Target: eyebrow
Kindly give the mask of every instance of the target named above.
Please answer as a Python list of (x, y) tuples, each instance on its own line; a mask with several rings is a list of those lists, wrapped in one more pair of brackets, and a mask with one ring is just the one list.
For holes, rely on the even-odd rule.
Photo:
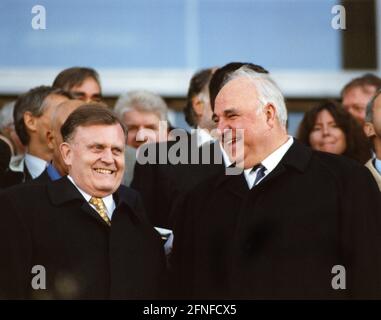
[(232, 108), (224, 110), (223, 114), (225, 115), (223, 116), (227, 116), (238, 113), (238, 110), (235, 108)]
[[(98, 147), (107, 148), (107, 145), (99, 142), (93, 142), (95, 143), (91, 143), (86, 146), (90, 148), (94, 147)], [(117, 149), (122, 151), (123, 149), (123, 145), (116, 145), (114, 144), (109, 147), (112, 149)]]

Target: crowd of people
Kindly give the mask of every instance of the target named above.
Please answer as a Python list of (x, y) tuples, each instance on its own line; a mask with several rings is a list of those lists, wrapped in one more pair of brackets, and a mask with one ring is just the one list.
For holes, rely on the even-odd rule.
[[(64, 70), (57, 75), (51, 86), (41, 85), (21, 94), (16, 101), (3, 105), (0, 111), (0, 200), (2, 204), (0, 231), (0, 299), (377, 299), (381, 298), (381, 148), (381, 79), (371, 73), (354, 79), (342, 88), (340, 101), (326, 100), (305, 112), (295, 138), (287, 133), (287, 107), (282, 93), (268, 71), (259, 65), (234, 62), (221, 67), (198, 70), (190, 80), (184, 116), (192, 131), (175, 128), (168, 122), (168, 107), (161, 95), (145, 90), (131, 91), (121, 95), (113, 107), (103, 103), (100, 76), (91, 68), (75, 67)], [(43, 267), (44, 273), (35, 274), (35, 266)]]

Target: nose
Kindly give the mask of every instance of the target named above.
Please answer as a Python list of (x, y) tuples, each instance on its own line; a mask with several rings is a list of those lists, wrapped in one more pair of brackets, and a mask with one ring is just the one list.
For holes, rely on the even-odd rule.
[(330, 130), (329, 126), (323, 126), (322, 129), (323, 136), (329, 135), (330, 134)]
[(110, 148), (106, 148), (108, 149), (104, 149), (104, 150), (101, 157), (101, 161), (105, 163), (106, 164), (113, 164), (114, 160), (112, 152)]

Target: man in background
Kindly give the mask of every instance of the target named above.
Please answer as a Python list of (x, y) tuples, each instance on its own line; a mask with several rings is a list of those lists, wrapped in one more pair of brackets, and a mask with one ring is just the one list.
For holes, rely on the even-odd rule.
[[(224, 166), (222, 156), (215, 162), (214, 155), (215, 146), (209, 131), (215, 127), (211, 117), (212, 114), (209, 100), (208, 85), (213, 73), (213, 69), (206, 69), (198, 72), (194, 75), (190, 81), (187, 100), (187, 105), (185, 109), (186, 119), (191, 126), (197, 129), (191, 135), (186, 134), (176, 141), (170, 141), (164, 145), (157, 144), (155, 147), (157, 156), (156, 163), (150, 163), (140, 164), (138, 161), (135, 167), (134, 177), (131, 186), (142, 194), (143, 200), (149, 217), (154, 225), (170, 229), (172, 229), (175, 218), (172, 214), (174, 211), (173, 209), (184, 194), (194, 186), (208, 176), (223, 172)], [(169, 160), (166, 164), (160, 163), (161, 152), (165, 151), (164, 158), (169, 158), (170, 150), (179, 143), (187, 153), (185, 157), (175, 164)], [(202, 164), (202, 157), (203, 153), (207, 148), (211, 156), (208, 161)], [(192, 159), (197, 161), (192, 163)]]
[(53, 111), (50, 124), (50, 128), (47, 132), (47, 140), (48, 146), (52, 151), (52, 160), (48, 164), (46, 168), (39, 177), (33, 180), (38, 183), (42, 182), (45, 183), (51, 180), (57, 180), (63, 176), (68, 175), (68, 169), (63, 160), (60, 151), (60, 145), (63, 141), (62, 136), (60, 131), (62, 126), (70, 114), (75, 110), (82, 105), (86, 105), (86, 103), (81, 100), (76, 100), (74, 99), (65, 101), (58, 105), (54, 111)]
[(51, 114), (58, 105), (63, 102), (68, 100), (70, 96), (61, 89), (57, 89), (47, 86), (39, 86), (22, 95), (17, 99), (14, 110), (14, 119), (16, 132), (26, 149), (25, 156), (16, 162), (11, 162), (9, 169), (5, 175), (5, 186), (9, 186), (32, 180), (38, 177), (45, 169), (52, 156), (52, 151), (48, 146), (47, 137), (47, 133), (50, 127)]
[[(126, 126), (127, 130), (126, 153), (125, 157), (126, 163), (126, 168), (123, 183), (129, 186), (133, 178), (135, 164), (136, 162), (136, 154), (137, 148), (143, 144), (164, 141), (168, 140), (168, 106), (162, 97), (152, 92), (144, 90), (135, 90), (123, 95), (119, 97), (115, 105), (114, 110), (121, 120)], [(160, 132), (160, 123), (165, 124)]]
[(52, 85), (55, 88), (59, 88), (64, 90), (70, 93), (73, 98), (81, 100), (88, 102), (94, 101), (95, 102), (101, 101), (102, 97), (101, 90), (101, 86), (98, 74), (96, 70), (90, 68), (82, 67), (73, 67), (64, 70), (59, 73), (56, 77)]
[(21, 142), (16, 132), (14, 124), (14, 120), (13, 116), (15, 101), (13, 101), (5, 104), (0, 110), (0, 134), (7, 142), (10, 145), (12, 157), (20, 157), (25, 153), (25, 148)]
[(373, 176), (377, 182), (381, 192), (381, 90), (379, 90), (367, 105), (365, 122), (365, 126), (364, 128), (365, 132), (372, 142), (375, 154), (375, 158), (371, 159), (365, 164), (371, 172)]
[(365, 123), (366, 107), (371, 98), (373, 97), (377, 90), (381, 89), (381, 79), (373, 74), (366, 74), (361, 77), (353, 79), (349, 83), (345, 85), (341, 92), (342, 103), (344, 108), (362, 125)]

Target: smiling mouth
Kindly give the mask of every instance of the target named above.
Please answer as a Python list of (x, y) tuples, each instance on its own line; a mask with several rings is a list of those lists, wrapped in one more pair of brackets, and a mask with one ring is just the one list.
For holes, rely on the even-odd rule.
[(116, 171), (108, 169), (97, 168), (93, 170), (97, 172), (97, 173), (104, 174), (112, 174)]

